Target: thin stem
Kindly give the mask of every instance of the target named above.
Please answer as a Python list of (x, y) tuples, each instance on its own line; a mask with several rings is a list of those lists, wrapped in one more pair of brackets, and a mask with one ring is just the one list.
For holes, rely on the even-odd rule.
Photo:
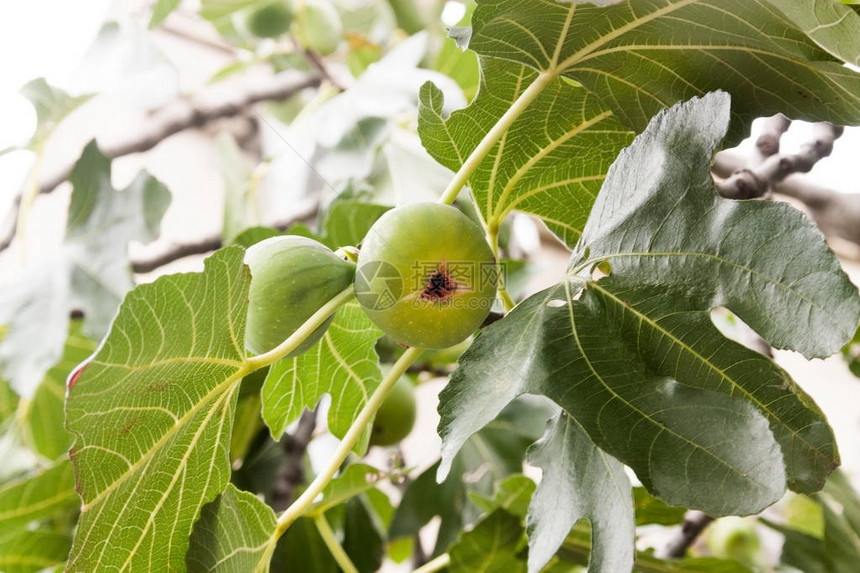
[(324, 513), (321, 513), (314, 518), (315, 524), (324, 542), (337, 563), (344, 573), (358, 573), (358, 570), (336, 538), (333, 530), (325, 517)]
[(538, 76), (509, 108), (484, 137), (463, 164), (439, 199), (440, 204), (452, 204), (462, 188), (466, 184), (473, 173), (515, 121), (542, 92), (546, 87), (557, 75), (553, 72), (541, 72)]
[(442, 569), (450, 564), (450, 557), (447, 553), (439, 556), (413, 571), (413, 573), (432, 573)]
[(251, 371), (267, 366), (283, 358), (298, 347), (301, 343), (326, 321), (336, 310), (351, 300), (354, 295), (353, 287), (350, 285), (318, 310), (289, 337), (275, 348), (267, 352), (245, 360), (245, 366)]
[(315, 499), (324, 489), (334, 476), (383, 402), (387, 394), (404, 372), (415, 362), (422, 352), (422, 349), (410, 348), (400, 357), (383, 378), (380, 384), (358, 415), (326, 466), (315, 478), (309, 486), (278, 519), (277, 525), (269, 544), (273, 549), (278, 539), (290, 526), (295, 520), (304, 515)]
[(506, 312), (510, 311), (517, 305), (507, 290), (503, 268), (499, 255), (499, 246), (498, 242), (499, 226), (492, 225), (487, 228), (487, 237), (491, 247), (494, 256), (496, 269), (496, 275), (498, 279), (497, 295), (501, 300)]

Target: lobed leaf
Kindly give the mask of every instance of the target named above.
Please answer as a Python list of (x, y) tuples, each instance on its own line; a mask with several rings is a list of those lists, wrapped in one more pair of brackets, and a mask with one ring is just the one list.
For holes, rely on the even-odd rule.
[(41, 520), (78, 505), (78, 499), (74, 489), (74, 474), (71, 464), (64, 460), (38, 474), (7, 483), (0, 487), (0, 532), (9, 532), (17, 529), (22, 530), (30, 523)]
[(66, 409), (67, 428), (77, 437), (71, 456), (75, 467), (77, 488), (84, 503), (67, 572), (108, 569), (183, 570), (191, 531), (203, 506), (222, 492), (229, 479), (229, 441), (239, 383), (247, 371), (243, 342), (249, 278), (241, 249), (230, 247), (217, 252), (205, 261), (205, 272), (165, 276), (128, 294), (98, 352), (71, 377)]
[(625, 124), (640, 132), (658, 110), (719, 88), (730, 92), (735, 100), (735, 137), (743, 134), (742, 125), (757, 117), (781, 112), (798, 119), (823, 120), (842, 125), (860, 123), (860, 75), (843, 66), (846, 61), (855, 63), (860, 55), (860, 36), (840, 34), (860, 26), (860, 16), (832, 1), (823, 10), (816, 0), (666, 0), (628, 0), (603, 6), (580, 2), (480, 0), (474, 14), (470, 47), (480, 55), (511, 60), (544, 72), (565, 75), (595, 94)]
[(235, 572), (264, 573), (269, 571), (270, 541), (276, 526), (276, 518), (272, 509), (252, 494), (238, 490), (232, 484), (228, 484), (226, 489), (213, 501), (205, 505), (191, 535), (189, 549), (186, 558), (189, 573), (231, 573)]
[[(336, 437), (343, 437), (381, 380), (375, 348), (376, 340), (383, 334), (368, 319), (357, 303), (353, 302), (339, 309), (332, 323), (321, 340), (310, 350), (296, 357), (282, 360), (271, 366), (262, 391), (264, 419), (276, 440), (281, 436), (289, 424), (296, 420), (305, 408), (314, 408), (324, 393), (332, 394), (332, 401), (328, 416), (329, 428)], [(365, 431), (356, 446), (356, 451), (365, 451), (369, 440), (369, 431)]]

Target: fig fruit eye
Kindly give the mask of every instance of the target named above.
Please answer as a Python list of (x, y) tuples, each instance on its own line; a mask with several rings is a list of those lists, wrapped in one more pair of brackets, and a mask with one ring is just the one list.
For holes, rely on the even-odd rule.
[(416, 415), (416, 404), (412, 382), (403, 375), (392, 388), (377, 412), (372, 428), (370, 440), (370, 445), (385, 446), (394, 445), (408, 436), (414, 426)]
[[(251, 280), (246, 328), (245, 345), (252, 353), (259, 354), (272, 350), (292, 334), (320, 308), (352, 283), (355, 269), (353, 264), (343, 260), (321, 243), (308, 238), (297, 236), (277, 236), (265, 240), (250, 247), (246, 252), (245, 261), (251, 272)], [(296, 348), (289, 356), (295, 356), (309, 349), (320, 339), (331, 322), (333, 315)]]
[(463, 341), (477, 329), (490, 312), (498, 283), (498, 272), (492, 252), (480, 228), (472, 221), (455, 208), (435, 203), (420, 203), (393, 209), (381, 217), (370, 229), (359, 252), (355, 287), (358, 300), (371, 320), (398, 343), (421, 348), (446, 348)]

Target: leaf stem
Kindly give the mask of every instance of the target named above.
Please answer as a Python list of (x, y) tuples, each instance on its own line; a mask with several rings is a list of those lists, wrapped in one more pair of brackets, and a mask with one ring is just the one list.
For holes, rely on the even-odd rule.
[(319, 309), (289, 337), (276, 347), (268, 352), (245, 359), (245, 366), (251, 371), (267, 366), (283, 358), (298, 347), (301, 343), (326, 321), (335, 311), (353, 298), (354, 292), (351, 284)]
[(544, 71), (529, 85), (490, 130), (472, 152), (457, 172), (438, 201), (444, 204), (452, 204), (463, 187), (481, 163), (514, 122), (542, 92), (552, 80), (556, 77), (557, 73), (552, 71)]
[(517, 305), (507, 290), (503, 268), (499, 255), (499, 246), (498, 242), (499, 228), (497, 225), (490, 225), (487, 229), (487, 238), (492, 250), (495, 259), (496, 275), (498, 278), (497, 295), (501, 300), (506, 312), (509, 312)]
[(450, 558), (449, 554), (445, 553), (428, 562), (422, 566), (414, 570), (413, 573), (432, 573), (440, 570), (450, 564)]
[(323, 512), (314, 517), (314, 522), (321, 537), (343, 573), (358, 573), (358, 570), (336, 538), (334, 533)]
[(422, 349), (409, 348), (391, 368), (386, 374), (379, 385), (352, 424), (327, 465), (315, 478), (309, 486), (280, 516), (270, 542), (272, 550), (278, 539), (290, 526), (295, 520), (304, 515), (315, 499), (324, 489), (334, 476), (367, 426), (371, 421), (388, 393), (403, 373), (415, 362), (422, 352)]

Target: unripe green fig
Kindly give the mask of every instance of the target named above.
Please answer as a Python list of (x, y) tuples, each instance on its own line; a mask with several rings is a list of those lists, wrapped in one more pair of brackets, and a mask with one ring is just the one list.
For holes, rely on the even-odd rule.
[(493, 254), (479, 227), (455, 208), (437, 203), (418, 203), (389, 210), (369, 230), (359, 252), (355, 288), (358, 301), (370, 319), (395, 341), (413, 347), (436, 349), (454, 346), (476, 331), (490, 312), (498, 281)]
[[(246, 347), (256, 355), (273, 349), (290, 336), (319, 309), (353, 282), (355, 265), (343, 260), (321, 243), (305, 237), (287, 235), (268, 238), (250, 247), (247, 251), (244, 259), (250, 270), (251, 278), (245, 340)], [(288, 356), (295, 356), (309, 349), (321, 338), (333, 317), (318, 328)]]
[(281, 35), (288, 31), (293, 19), (293, 10), (291, 2), (284, 0), (277, 0), (252, 10), (247, 17), (246, 24), (249, 31), (255, 36), (261, 38), (273, 38)]
[(391, 389), (377, 412), (372, 428), (370, 440), (370, 445), (385, 446), (394, 445), (407, 437), (413, 428), (416, 416), (416, 404), (413, 386), (410, 380), (406, 376), (401, 376), (395, 385)]
[(722, 558), (733, 559), (751, 568), (757, 568), (761, 555), (761, 543), (755, 526), (755, 522), (744, 518), (732, 516), (719, 519), (709, 527), (706, 542), (708, 549), (713, 556)]
[(337, 49), (343, 36), (343, 27), (338, 12), (329, 0), (303, 0), (297, 6), (295, 17), (294, 33), (301, 44), (304, 48), (317, 52), (322, 55), (329, 55)]

